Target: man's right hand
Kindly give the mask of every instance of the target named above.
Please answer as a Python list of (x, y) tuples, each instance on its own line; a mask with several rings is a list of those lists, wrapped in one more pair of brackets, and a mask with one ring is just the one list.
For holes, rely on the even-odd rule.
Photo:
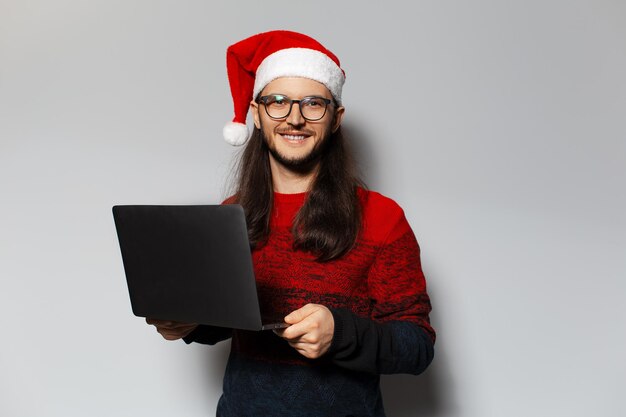
[(167, 320), (162, 320), (146, 318), (146, 322), (151, 325), (155, 326), (158, 333), (162, 335), (166, 340), (177, 340), (182, 338), (188, 335), (198, 326), (197, 324), (183, 323)]

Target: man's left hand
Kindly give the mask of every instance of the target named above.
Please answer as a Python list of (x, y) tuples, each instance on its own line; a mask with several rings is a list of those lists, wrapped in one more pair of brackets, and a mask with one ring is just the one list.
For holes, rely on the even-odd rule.
[(333, 338), (334, 330), (334, 320), (332, 314), (328, 308), (322, 305), (316, 304), (307, 304), (301, 308), (292, 312), (284, 318), (286, 323), (290, 324), (289, 328), (273, 330), (277, 335), (288, 341), (291, 346), (304, 356), (311, 359), (319, 358), (327, 352), (330, 347)]

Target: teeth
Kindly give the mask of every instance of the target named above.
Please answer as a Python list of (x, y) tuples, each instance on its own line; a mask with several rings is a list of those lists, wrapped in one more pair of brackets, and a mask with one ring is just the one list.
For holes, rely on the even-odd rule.
[(301, 135), (288, 135), (284, 134), (283, 136), (287, 139), (292, 140), (304, 140), (305, 138), (305, 136)]

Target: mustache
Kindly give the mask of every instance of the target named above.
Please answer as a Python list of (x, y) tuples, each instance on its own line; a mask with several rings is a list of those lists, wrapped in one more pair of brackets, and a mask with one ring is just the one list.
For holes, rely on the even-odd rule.
[(300, 134), (307, 135), (311, 136), (314, 135), (314, 132), (308, 129), (302, 129), (288, 128), (286, 129), (280, 129), (276, 131), (279, 134)]

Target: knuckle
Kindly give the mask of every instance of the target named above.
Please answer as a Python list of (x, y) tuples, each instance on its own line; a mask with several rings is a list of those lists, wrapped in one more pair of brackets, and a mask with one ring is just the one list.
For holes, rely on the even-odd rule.
[(315, 359), (319, 357), (319, 352), (316, 350), (311, 350), (313, 351), (309, 352), (309, 356), (307, 356), (311, 359)]

